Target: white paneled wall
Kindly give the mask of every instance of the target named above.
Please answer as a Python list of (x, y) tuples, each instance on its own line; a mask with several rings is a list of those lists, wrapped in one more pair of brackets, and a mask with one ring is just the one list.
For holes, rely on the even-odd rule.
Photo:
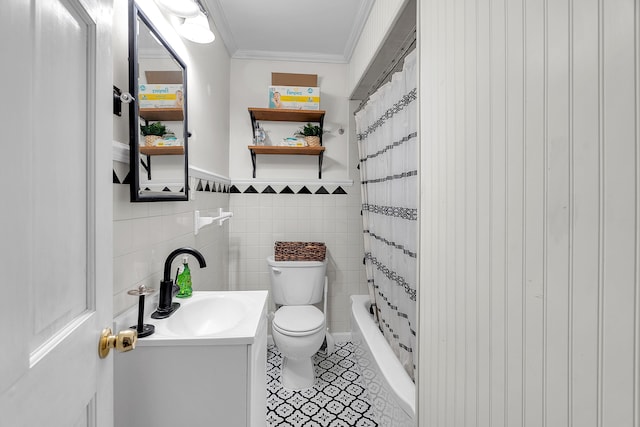
[(419, 34), (422, 161), (419, 404), (420, 426), (640, 426), (640, 379), (639, 194), (640, 158), (638, 154), (640, 10), (637, 0), (556, 0), (552, 1), (496, 0), (428, 0), (419, 2)]
[(375, 1), (372, 7), (365, 25), (359, 38), (350, 60), (348, 72), (347, 89), (347, 93), (350, 94), (355, 90), (377, 53), (407, 0), (385, 0), (383, 1)]
[(230, 253), (230, 288), (240, 290), (270, 290), (270, 285), (266, 257), (274, 254), (274, 241), (317, 241), (326, 243), (329, 262), (328, 266), (329, 290), (328, 307), (329, 329), (334, 332), (350, 332), (349, 296), (353, 294), (367, 294), (366, 279), (363, 267), (363, 247), (360, 190), (356, 187), (346, 187), (347, 194), (231, 194), (231, 206), (234, 216), (230, 223), (229, 249)]
[[(195, 192), (195, 200), (182, 202), (129, 203), (129, 185), (114, 184), (113, 217), (114, 250), (113, 259), (114, 303), (114, 317), (138, 303), (138, 298), (127, 294), (128, 289), (135, 289), (141, 284), (158, 290), (162, 278), (165, 259), (172, 250), (185, 246), (190, 246), (199, 250), (205, 258), (208, 267), (200, 269), (195, 258), (189, 257), (193, 280), (193, 290), (227, 290), (229, 257), (228, 250), (228, 221), (221, 226), (213, 224), (201, 229), (198, 235), (194, 235), (194, 210), (198, 209), (205, 215), (212, 212), (216, 215), (220, 207), (227, 210), (229, 203), (229, 193)], [(149, 299), (149, 307), (157, 304), (157, 293)], [(173, 273), (181, 263), (180, 256), (173, 263)]]

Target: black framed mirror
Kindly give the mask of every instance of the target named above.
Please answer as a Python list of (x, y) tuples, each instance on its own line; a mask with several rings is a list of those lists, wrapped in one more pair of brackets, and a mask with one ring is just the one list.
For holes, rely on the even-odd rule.
[(139, 9), (134, 0), (129, 0), (129, 87), (134, 100), (130, 107), (129, 133), (130, 141), (130, 193), (132, 202), (175, 201), (188, 201), (188, 161), (187, 78), (186, 65), (171, 47), (144, 13)]

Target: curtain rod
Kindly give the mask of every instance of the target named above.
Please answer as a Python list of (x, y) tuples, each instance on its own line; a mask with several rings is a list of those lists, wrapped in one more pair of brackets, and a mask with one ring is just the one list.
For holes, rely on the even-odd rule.
[(200, 0), (194, 0), (194, 1), (202, 13), (208, 18), (209, 18), (210, 14), (207, 8), (202, 4)]
[(368, 91), (366, 96), (360, 103), (354, 112), (354, 115), (364, 107), (370, 98), (379, 88), (390, 80), (392, 75), (403, 65), (405, 57), (415, 49), (417, 43), (415, 26), (403, 43), (398, 53), (391, 62), (390, 66), (386, 70), (381, 73), (381, 75)]

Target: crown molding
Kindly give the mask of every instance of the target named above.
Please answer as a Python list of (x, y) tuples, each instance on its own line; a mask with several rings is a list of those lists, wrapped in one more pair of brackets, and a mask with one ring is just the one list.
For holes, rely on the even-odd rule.
[(324, 54), (316, 52), (308, 52), (260, 51), (239, 49), (232, 33), (223, 8), (219, 0), (205, 0), (210, 13), (210, 17), (231, 58), (236, 59), (270, 60), (300, 62), (338, 63), (344, 64), (349, 62), (361, 33), (366, 23), (370, 12), (376, 0), (363, 0), (355, 18), (354, 23), (342, 54)]
[(358, 41), (366, 23), (375, 2), (375, 0), (364, 0), (361, 4), (361, 6), (355, 18), (353, 27), (346, 44), (343, 56), (345, 58), (345, 62), (349, 62)]
[(206, 0), (210, 13), (210, 17), (213, 21), (214, 25), (230, 56), (233, 57), (238, 49), (231, 31), (223, 9), (218, 0)]
[(347, 59), (342, 55), (333, 55), (309, 52), (302, 53), (302, 52), (265, 51), (264, 51), (238, 50), (232, 56), (233, 59), (273, 60), (280, 61), (305, 62), (334, 63), (348, 63)]

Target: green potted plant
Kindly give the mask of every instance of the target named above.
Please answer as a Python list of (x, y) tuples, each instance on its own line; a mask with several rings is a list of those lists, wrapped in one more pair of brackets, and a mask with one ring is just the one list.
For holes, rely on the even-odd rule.
[(167, 131), (166, 126), (159, 122), (155, 122), (155, 123), (140, 125), (140, 129), (142, 134), (145, 138), (145, 146), (153, 146), (155, 141), (161, 138)]
[(320, 137), (323, 132), (320, 126), (311, 124), (312, 123), (308, 123), (298, 131), (298, 135), (302, 135), (309, 146), (320, 146)]

